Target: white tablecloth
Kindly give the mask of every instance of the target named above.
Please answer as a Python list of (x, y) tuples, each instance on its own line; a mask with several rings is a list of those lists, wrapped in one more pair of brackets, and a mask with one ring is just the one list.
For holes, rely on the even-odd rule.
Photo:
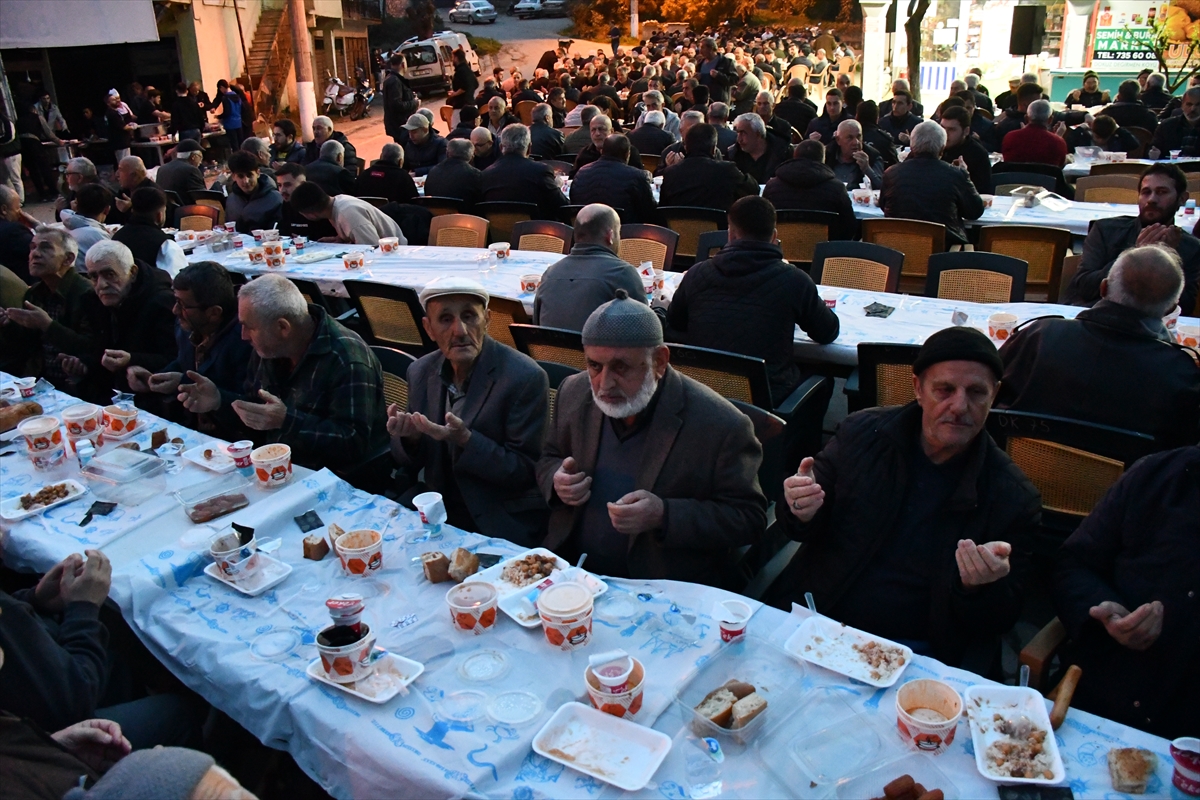
[[(1040, 204), (1029, 209), (1020, 204), (1013, 208), (1014, 198), (1002, 195), (996, 195), (992, 204), (978, 220), (968, 222), (968, 226), (977, 226), (1003, 224), (1013, 224), (1065, 228), (1076, 236), (1086, 236), (1089, 225), (1093, 220), (1123, 215), (1136, 216), (1138, 212), (1137, 205), (1101, 203), (1070, 202), (1070, 207), (1061, 212), (1053, 211)], [(885, 213), (876, 205), (865, 205), (855, 204), (855, 214), (859, 219), (882, 218)]]
[[(1072, 179), (1088, 176), (1095, 161), (1076, 161), (1065, 165), (1063, 169), (1064, 178)], [(1164, 159), (1160, 161), (1154, 161), (1146, 159), (1128, 159), (1123, 163), (1130, 163), (1144, 166), (1148, 166), (1157, 163), (1179, 164), (1198, 161), (1196, 158), (1182, 158), (1178, 159)]]

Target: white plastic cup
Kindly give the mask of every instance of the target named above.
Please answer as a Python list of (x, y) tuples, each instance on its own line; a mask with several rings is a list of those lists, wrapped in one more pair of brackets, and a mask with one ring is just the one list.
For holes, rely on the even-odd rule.
[(399, 239), (396, 237), (384, 237), (379, 240), (380, 251), (385, 254), (391, 254), (397, 251), (399, 247)]
[(992, 339), (1003, 342), (1010, 338), (1018, 323), (1018, 319), (1016, 315), (1004, 312), (998, 312), (989, 316), (988, 321), (988, 334)]
[(247, 544), (241, 546), (237, 532), (231, 532), (217, 536), (210, 544), (210, 554), (216, 563), (217, 567), (227, 580), (237, 584), (246, 582), (261, 569), (261, 561), (257, 548), (256, 538), (252, 536)]
[(260, 488), (271, 489), (280, 487), (286, 484), (292, 475), (291, 450), (290, 446), (280, 443), (272, 443), (256, 449), (251, 452), (251, 461)]
[(730, 642), (744, 635), (749, 620), (752, 615), (752, 611), (749, 605), (743, 601), (730, 599), (719, 603), (718, 616), (721, 638), (723, 642)]
[(963, 703), (956, 690), (947, 683), (931, 679), (917, 679), (902, 685), (896, 696), (897, 725), (902, 735), (914, 746), (921, 751), (936, 754), (944, 752), (954, 740), (958, 721), (962, 713)]

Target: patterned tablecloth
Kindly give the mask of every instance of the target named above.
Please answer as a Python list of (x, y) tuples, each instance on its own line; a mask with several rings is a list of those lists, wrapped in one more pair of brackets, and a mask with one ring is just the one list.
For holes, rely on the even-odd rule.
[[(968, 222), (969, 226), (1012, 224), (1065, 228), (1078, 237), (1086, 236), (1089, 224), (1097, 219), (1126, 215), (1137, 216), (1137, 205), (1069, 201), (1069, 207), (1063, 211), (1054, 211), (1042, 205), (1027, 208), (1020, 204), (1014, 204), (1013, 198), (997, 194), (993, 199), (993, 203), (978, 220)], [(860, 219), (883, 218), (883, 211), (876, 205), (864, 205), (855, 203), (855, 215)]]
[[(75, 502), (8, 527), (3, 542), (4, 561), (17, 568), (43, 570), (71, 552), (98, 545), (115, 563), (112, 595), (146, 644), (178, 677), (269, 745), (290, 751), (306, 771), (336, 797), (601, 798), (622, 794), (606, 784), (533, 753), (532, 737), (562, 703), (583, 698), (583, 675), (588, 654), (621, 646), (644, 663), (647, 676), (644, 705), (635, 720), (673, 738), (671, 753), (637, 797), (668, 799), (867, 796), (855, 777), (876, 766), (878, 787), (913, 767), (937, 767), (947, 798), (997, 797), (996, 785), (977, 773), (967, 723), (963, 722), (950, 749), (939, 757), (907, 750), (895, 729), (895, 687), (881, 691), (780, 655), (779, 648), (808, 612), (795, 609), (792, 615), (755, 603), (747, 640), (742, 645), (723, 645), (712, 615), (714, 603), (731, 595), (709, 587), (668, 581), (610, 580), (595, 609), (593, 647), (570, 655), (550, 648), (539, 630), (522, 629), (502, 614), (494, 630), (477, 637), (453, 629), (443, 600), (448, 584), (430, 585), (413, 559), (431, 549), (515, 554), (516, 546), (447, 528), (436, 543), (426, 542), (419, 517), (384, 498), (360, 492), (325, 470), (298, 473), (289, 485), (270, 494), (254, 493), (252, 505), (232, 517), (254, 527), (260, 541), (282, 540), (274, 555), (293, 570), (277, 588), (250, 598), (202, 574), (207, 539), (216, 529), (191, 525), (174, 499), (116, 514), (82, 530), (76, 524), (87, 502)], [(306, 668), (317, 657), (313, 637), (329, 621), (322, 601), (342, 591), (359, 591), (366, 599), (365, 619), (386, 648), (425, 664), (425, 671), (406, 692), (378, 706), (308, 678)], [(705, 757), (673, 696), (717, 654), (751, 667), (782, 658), (786, 669), (760, 733), (745, 746), (726, 740), (721, 765)], [(1171, 767), (1166, 741), (1076, 710), (1055, 735), (1064, 759), (1068, 783), (1077, 798), (1113, 797), (1104, 758), (1110, 747), (1141, 746), (1158, 753), (1160, 763), (1147, 796), (1169, 797)], [(318, 562), (302, 559), (302, 534), (292, 518), (310, 509), (346, 529), (378, 529), (384, 536), (382, 569), (370, 578), (346, 577), (332, 556)], [(508, 692), (525, 692), (538, 711), (527, 723), (507, 725), (488, 716), (493, 700)], [(42, 482), (20, 450), (0, 463), (5, 496)], [(934, 676), (962, 689), (982, 679), (918, 656), (900, 680)], [(796, 743), (815, 734), (831, 759), (830, 776), (812, 775), (797, 759)], [(482, 654), (503, 668), (491, 681), (475, 681), (463, 662)], [(204, 469), (191, 465), (167, 479), (167, 489), (207, 479)], [(71, 399), (57, 393), (41, 398), (49, 411), (57, 411)], [(204, 439), (171, 426), (191, 442)]]

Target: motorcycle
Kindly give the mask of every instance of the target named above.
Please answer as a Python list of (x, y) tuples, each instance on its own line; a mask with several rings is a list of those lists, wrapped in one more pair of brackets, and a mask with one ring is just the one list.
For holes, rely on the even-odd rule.
[(339, 78), (327, 72), (328, 80), (325, 90), (322, 106), (326, 116), (335, 111), (343, 117), (350, 111), (356, 100), (357, 94), (355, 90)]
[(355, 68), (356, 81), (357, 87), (353, 104), (350, 114), (351, 120), (359, 120), (369, 115), (371, 105), (375, 96), (375, 90), (364, 68), (360, 66)]

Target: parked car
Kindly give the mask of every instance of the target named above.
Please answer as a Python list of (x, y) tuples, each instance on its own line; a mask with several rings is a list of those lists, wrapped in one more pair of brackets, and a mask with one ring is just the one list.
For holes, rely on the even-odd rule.
[[(476, 75), (481, 74), (480, 60), (464, 34), (445, 30), (426, 40), (409, 39), (396, 51), (405, 57), (401, 73), (415, 90), (434, 93), (448, 91), (454, 71), (452, 52), (456, 49), (463, 49), (469, 66)], [(475, 3), (480, 0), (468, 0)]]
[(485, 23), (495, 23), (497, 16), (495, 7), (486, 0), (462, 0), (448, 13), (449, 22), (464, 22), (468, 24)]
[(564, 0), (520, 0), (513, 7), (513, 11), (517, 17), (523, 19), (535, 17), (565, 15), (565, 5)]

